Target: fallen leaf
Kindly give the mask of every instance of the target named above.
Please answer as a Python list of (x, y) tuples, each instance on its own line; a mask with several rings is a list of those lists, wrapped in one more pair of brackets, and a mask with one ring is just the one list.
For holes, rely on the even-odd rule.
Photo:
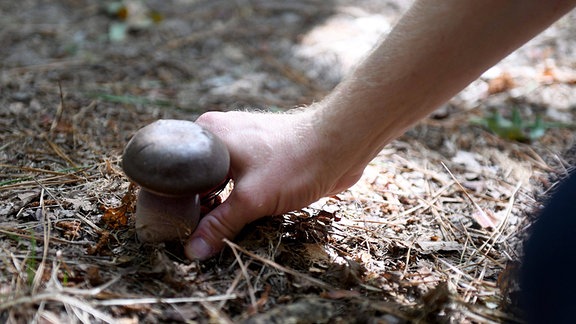
[(113, 229), (121, 228), (127, 226), (129, 218), (127, 214), (134, 212), (137, 198), (136, 195), (136, 185), (131, 183), (125, 195), (123, 196), (121, 205), (117, 207), (106, 208), (103, 215), (101, 219), (107, 226)]
[(93, 246), (89, 246), (87, 249), (87, 254), (90, 255), (97, 255), (102, 254), (102, 253), (104, 249), (108, 245), (111, 234), (107, 231), (104, 231), (100, 233), (100, 237), (97, 243)]
[(488, 94), (490, 95), (505, 92), (515, 87), (515, 83), (511, 75), (507, 72), (502, 72), (497, 78), (491, 79), (488, 83)]
[(119, 228), (124, 227), (128, 224), (128, 217), (126, 214), (127, 209), (125, 205), (120, 206), (115, 208), (107, 208), (102, 216), (101, 220), (110, 228), (115, 229)]
[(54, 226), (59, 229), (63, 231), (63, 235), (66, 239), (71, 240), (72, 240), (76, 239), (80, 237), (81, 223), (80, 221), (76, 220), (69, 221), (61, 220), (63, 221), (58, 221)]

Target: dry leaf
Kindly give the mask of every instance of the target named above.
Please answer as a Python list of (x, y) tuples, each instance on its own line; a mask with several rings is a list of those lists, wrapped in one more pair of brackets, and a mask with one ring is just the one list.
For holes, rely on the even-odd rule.
[(63, 235), (66, 239), (71, 240), (72, 240), (76, 239), (80, 237), (81, 222), (77, 220), (73, 220), (71, 221), (58, 221), (54, 226), (59, 229), (63, 231)]
[(87, 247), (87, 254), (90, 255), (95, 255), (102, 254), (103, 249), (108, 245), (111, 234), (107, 231), (103, 231), (96, 245)]
[(505, 92), (515, 87), (515, 83), (511, 75), (507, 72), (502, 72), (497, 78), (491, 79), (488, 83), (488, 94), (490, 95)]
[(124, 227), (128, 224), (128, 216), (126, 215), (127, 209), (125, 205), (120, 206), (115, 208), (107, 208), (104, 213), (101, 219), (109, 228), (116, 229)]
[(127, 226), (128, 222), (128, 217), (127, 213), (133, 213), (135, 209), (136, 199), (137, 201), (135, 190), (136, 187), (132, 182), (129, 187), (127, 192), (122, 199), (122, 204), (118, 207), (106, 208), (103, 215), (101, 219), (109, 228), (116, 229), (121, 228)]

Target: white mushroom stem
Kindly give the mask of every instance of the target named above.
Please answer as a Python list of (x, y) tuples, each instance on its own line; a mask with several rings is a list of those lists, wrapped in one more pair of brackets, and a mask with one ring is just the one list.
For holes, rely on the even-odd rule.
[(179, 241), (184, 242), (191, 234), (198, 224), (200, 216), (200, 199), (198, 194), (180, 197), (160, 196), (142, 189), (138, 195), (135, 223), (137, 235), (140, 241), (146, 243), (156, 243), (170, 241)]

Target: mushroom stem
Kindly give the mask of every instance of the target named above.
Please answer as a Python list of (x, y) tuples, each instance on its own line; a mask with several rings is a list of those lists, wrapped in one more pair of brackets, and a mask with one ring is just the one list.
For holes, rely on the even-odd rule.
[(139, 193), (135, 218), (135, 225), (138, 238), (141, 242), (150, 243), (155, 243), (173, 241), (179, 241), (184, 242), (191, 234), (198, 224), (200, 216), (200, 199), (198, 194), (190, 196), (175, 197), (169, 196), (160, 196), (142, 189)]

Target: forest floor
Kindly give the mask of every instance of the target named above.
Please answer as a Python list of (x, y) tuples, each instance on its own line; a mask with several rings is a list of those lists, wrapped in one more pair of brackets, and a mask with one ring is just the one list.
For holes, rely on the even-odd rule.
[[(20, 0), (0, 2), (0, 272), (0, 321), (11, 323), (139, 322), (258, 323), (405, 323), (414, 322), (481, 323), (522, 322), (517, 306), (518, 284), (516, 276), (522, 254), (522, 243), (550, 191), (574, 163), (574, 124), (576, 112), (576, 13), (562, 20), (484, 74), (450, 102), (388, 146), (370, 164), (361, 180), (346, 192), (320, 200), (306, 209), (263, 219), (252, 224), (219, 255), (205, 262), (187, 262), (175, 246), (142, 246), (135, 237), (132, 215), (135, 192), (119, 166), (122, 149), (137, 129), (159, 118), (194, 119), (207, 110), (257, 109), (278, 112), (317, 101), (326, 95), (407, 9), (408, 1), (295, 0), (291, 1), (248, 0), (114, 1), (63, 0), (59, 1)], [(519, 136), (493, 133), (497, 126), (483, 127), (497, 113), (521, 121)], [(540, 117), (545, 123), (532, 125)]]

